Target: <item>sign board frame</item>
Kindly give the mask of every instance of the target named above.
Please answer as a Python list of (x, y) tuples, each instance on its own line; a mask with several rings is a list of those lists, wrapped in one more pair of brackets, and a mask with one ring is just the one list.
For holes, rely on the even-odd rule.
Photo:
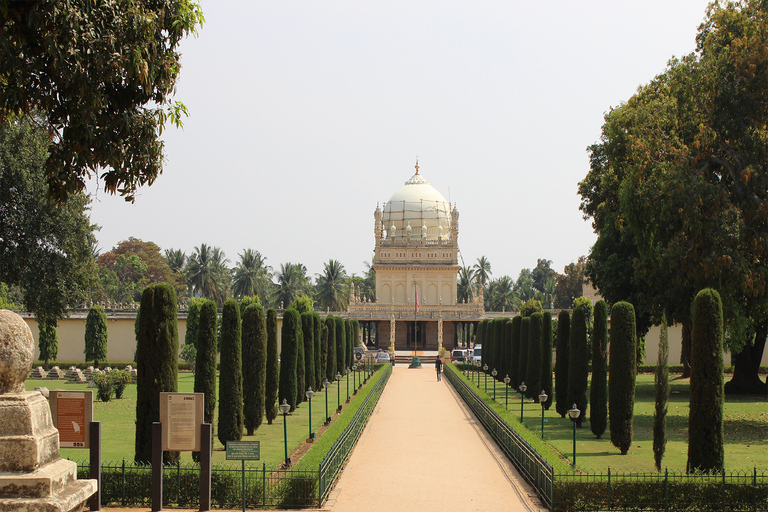
[(260, 460), (260, 441), (227, 441), (226, 446), (226, 460)]
[(163, 451), (201, 451), (201, 425), (204, 421), (204, 393), (194, 393), (160, 392), (160, 421), (163, 425), (161, 446)]
[(53, 424), (59, 432), (59, 447), (64, 448), (90, 448), (90, 424), (93, 420), (93, 390), (54, 390), (49, 392), (49, 402)]

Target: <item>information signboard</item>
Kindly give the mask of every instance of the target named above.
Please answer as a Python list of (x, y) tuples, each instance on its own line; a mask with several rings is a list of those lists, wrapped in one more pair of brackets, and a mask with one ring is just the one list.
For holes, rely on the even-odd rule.
[(204, 421), (204, 393), (182, 393), (160, 392), (160, 421), (163, 425), (162, 446), (162, 451), (200, 451), (201, 425)]
[(228, 441), (226, 444), (226, 460), (260, 460), (260, 441)]
[(53, 423), (59, 432), (59, 443), (61, 448), (90, 448), (90, 425), (93, 415), (93, 394), (92, 390), (72, 391), (54, 390), (49, 393), (50, 405)]

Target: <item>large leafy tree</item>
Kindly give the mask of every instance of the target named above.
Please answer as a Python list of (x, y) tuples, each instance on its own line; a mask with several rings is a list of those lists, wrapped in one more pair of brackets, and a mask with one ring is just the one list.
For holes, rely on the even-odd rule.
[[(74, 194), (67, 203), (57, 207), (46, 200), (45, 161), (50, 142), (47, 135), (38, 126), (40, 119), (22, 116), (0, 119), (0, 281), (21, 288), (23, 295), (23, 305), (41, 320), (52, 323), (58, 318), (64, 317), (68, 308), (85, 301), (88, 292), (95, 282), (95, 264), (92, 256), (93, 228), (86, 213), (90, 199), (82, 194)], [(4, 94), (0, 89), (0, 102), (5, 101)]]
[(86, 180), (93, 174), (99, 174), (107, 193), (119, 193), (131, 202), (138, 187), (152, 184), (162, 171), (163, 145), (160, 135), (167, 121), (178, 125), (186, 110), (183, 104), (172, 101), (180, 68), (179, 44), (189, 33), (195, 33), (203, 18), (199, 5), (187, 0), (109, 0), (98, 2), (62, 2), (54, 1), (14, 2), (3, 0), (0, 4), (0, 31), (3, 43), (0, 47), (0, 120), (19, 113), (40, 112), (39, 123), (51, 141), (44, 164), (48, 195), (61, 202), (84, 190)]
[(347, 282), (347, 275), (343, 265), (337, 260), (332, 259), (324, 264), (324, 269), (322, 273), (317, 275), (316, 290), (317, 301), (322, 310), (341, 311), (346, 310), (348, 289)]
[(266, 265), (266, 258), (258, 251), (247, 249), (241, 254), (239, 254), (240, 260), (236, 265), (233, 271), (233, 293), (236, 297), (253, 296), (257, 296), (262, 303), (266, 303), (270, 292), (272, 270), (270, 266)]
[(587, 272), (609, 301), (626, 299), (637, 305), (639, 334), (649, 318), (659, 321), (664, 310), (670, 321), (682, 322), (689, 333), (691, 300), (698, 289), (714, 286), (720, 291), (726, 314), (726, 343), (734, 355), (734, 377), (725, 389), (735, 392), (765, 393), (766, 386), (757, 375), (768, 332), (768, 266), (765, 259), (768, 243), (768, 134), (764, 125), (768, 114), (768, 85), (764, 78), (768, 70), (768, 7), (757, 0), (711, 6), (697, 36), (696, 52), (669, 64), (668, 68), (628, 101), (607, 115), (601, 143), (592, 147), (593, 169), (581, 185), (584, 212), (594, 219), (599, 238), (592, 251)]
[(556, 272), (551, 268), (552, 260), (541, 259), (537, 259), (537, 265), (531, 272), (531, 277), (534, 289), (544, 294), (547, 281), (556, 277)]
[(556, 275), (556, 282), (554, 294), (554, 307), (558, 309), (566, 309), (570, 307), (575, 299), (583, 295), (584, 273), (586, 262), (586, 256), (580, 256), (577, 262), (572, 262), (564, 267), (564, 273)]
[(119, 302), (139, 300), (144, 287), (151, 283), (170, 282), (178, 292), (180, 286), (158, 245), (152, 242), (131, 237), (127, 240), (121, 241), (111, 250), (100, 255), (97, 259), (100, 271), (100, 280), (105, 292), (106, 298)]

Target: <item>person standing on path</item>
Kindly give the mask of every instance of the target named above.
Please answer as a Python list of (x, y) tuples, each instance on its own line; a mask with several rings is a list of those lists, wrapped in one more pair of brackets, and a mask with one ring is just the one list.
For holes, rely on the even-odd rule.
[(442, 361), (439, 356), (436, 359), (435, 365), (437, 377), (437, 382), (441, 381)]

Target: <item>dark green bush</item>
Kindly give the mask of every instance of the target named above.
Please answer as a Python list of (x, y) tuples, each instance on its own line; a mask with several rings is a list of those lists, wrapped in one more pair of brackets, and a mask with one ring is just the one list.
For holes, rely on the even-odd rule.
[(537, 312), (531, 315), (529, 320), (528, 355), (525, 380), (527, 387), (525, 394), (526, 397), (531, 399), (538, 404), (538, 396), (542, 390), (541, 381), (541, 373), (542, 369), (541, 358), (541, 353), (543, 321), (543, 313)]
[(564, 418), (571, 406), (568, 402), (568, 394), (567, 389), (568, 385), (569, 351), (570, 321), (570, 315), (568, 311), (563, 310), (558, 314), (556, 345), (555, 380), (555, 388), (556, 412)]
[(595, 305), (592, 344), (592, 374), (590, 390), (590, 426), (592, 432), (599, 440), (605, 432), (608, 420), (607, 399), (607, 365), (608, 343), (608, 309), (605, 300), (600, 300)]
[(243, 316), (242, 324), (243, 328), (242, 337), (243, 377), (243, 404), (244, 424), (246, 431), (249, 436), (261, 425), (264, 415), (267, 349), (266, 323), (263, 307), (258, 303), (253, 303), (246, 307)]
[(588, 364), (587, 339), (586, 308), (579, 307), (574, 310), (570, 325), (569, 344), (569, 360), (567, 393), (569, 410), (574, 403), (581, 412), (575, 422), (580, 428), (586, 415), (588, 378)]
[(107, 347), (108, 339), (107, 316), (102, 306), (91, 306), (86, 318), (85, 333), (85, 347), (84, 352), (86, 361), (93, 361), (94, 367), (98, 368), (100, 362), (107, 362)]
[(242, 364), (242, 328), (239, 304), (234, 298), (225, 302), (223, 306), (221, 333), (221, 345), (219, 383), (219, 410), (217, 432), (219, 441), (224, 445), (229, 441), (240, 441), (243, 433), (243, 387)]
[(126, 386), (132, 382), (132, 376), (129, 372), (122, 370), (112, 370), (107, 376), (110, 383), (115, 394), (115, 399), (121, 399), (125, 390)]
[(622, 455), (626, 454), (631, 445), (633, 434), (633, 420), (636, 374), (636, 349), (635, 344), (636, 328), (634, 307), (626, 302), (619, 302), (613, 306), (611, 316), (610, 342), (609, 391), (609, 403), (610, 435), (612, 444), (618, 448)]
[(270, 308), (267, 312), (266, 326), (267, 330), (267, 349), (265, 395), (265, 415), (270, 426), (278, 414), (277, 402), (279, 391), (279, 371), (280, 367), (278, 347), (277, 330), (277, 312), (274, 308)]
[(290, 308), (283, 313), (283, 323), (281, 337), (280, 380), (279, 396), (278, 400), (281, 405), (285, 400), (290, 406), (290, 412), (294, 411), (297, 404), (297, 372), (298, 350), (300, 331), (300, 316), (297, 310)]
[(552, 364), (553, 344), (552, 322), (551, 311), (545, 311), (543, 314), (542, 332), (541, 363), (541, 387), (546, 393), (548, 397), (544, 405), (546, 410), (549, 410), (554, 399), (553, 394)]
[(305, 379), (305, 355), (301, 315), (303, 313), (299, 312), (297, 339), (297, 351), (296, 374), (296, 405), (298, 405), (304, 401), (305, 401), (305, 392), (307, 387)]
[(528, 348), (529, 344), (530, 316), (522, 317), (520, 333), (520, 346), (518, 362), (518, 386), (527, 379)]
[(511, 319), (511, 332), (510, 351), (508, 364), (510, 381), (510, 385), (515, 391), (520, 382), (520, 379), (518, 375), (518, 371), (520, 352), (520, 344), (522, 320), (522, 316), (518, 315)]
[(304, 346), (304, 354), (305, 362), (304, 366), (305, 374), (305, 386), (301, 393), (306, 392), (310, 387), (317, 392), (317, 386), (315, 382), (315, 360), (314, 345), (315, 347), (314, 336), (315, 332), (314, 325), (314, 312), (308, 312), (301, 315), (302, 325), (302, 331)]
[(667, 404), (670, 392), (669, 380), (668, 359), (669, 346), (668, 341), (668, 329), (665, 315), (660, 326), (660, 336), (658, 349), (657, 366), (654, 378), (655, 392), (655, 406), (653, 432), (653, 447), (655, 464), (657, 471), (660, 471), (667, 440), (666, 419), (668, 408)]
[(316, 312), (313, 312), (313, 338), (314, 344), (313, 351), (315, 356), (314, 367), (315, 372), (313, 389), (317, 390), (321, 389), (323, 379), (325, 374), (324, 367), (324, 356), (322, 344), (322, 334), (324, 326), (319, 316)]
[(214, 424), (214, 418), (216, 403), (216, 378), (217, 366), (216, 362), (217, 354), (217, 309), (215, 301), (204, 299), (198, 302), (198, 322), (196, 343), (197, 351), (194, 381), (194, 393), (204, 393), (204, 419), (206, 423)]
[[(177, 392), (178, 354), (178, 329), (176, 292), (168, 282), (148, 285), (142, 293), (140, 323), (137, 344), (137, 370), (138, 368), (135, 444), (135, 461), (142, 462), (151, 461), (152, 445), (152, 422), (159, 422), (159, 392)], [(179, 452), (164, 452), (164, 463), (171, 463), (178, 460)]]
[(697, 294), (693, 307), (691, 347), (691, 364), (688, 451), (687, 470), (714, 473), (722, 471), (724, 462), (723, 433), (723, 403), (724, 399), (723, 368), (723, 320), (722, 303), (719, 293), (712, 289), (704, 289)]
[(96, 384), (97, 390), (97, 397), (103, 402), (107, 402), (111, 400), (114, 390), (113, 385), (109, 378), (107, 374), (96, 374), (92, 375), (92, 381)]
[(333, 382), (336, 374), (341, 368), (337, 368), (336, 343), (336, 323), (334, 318), (332, 315), (328, 315), (325, 320), (325, 324), (327, 332), (326, 377), (328, 381)]

